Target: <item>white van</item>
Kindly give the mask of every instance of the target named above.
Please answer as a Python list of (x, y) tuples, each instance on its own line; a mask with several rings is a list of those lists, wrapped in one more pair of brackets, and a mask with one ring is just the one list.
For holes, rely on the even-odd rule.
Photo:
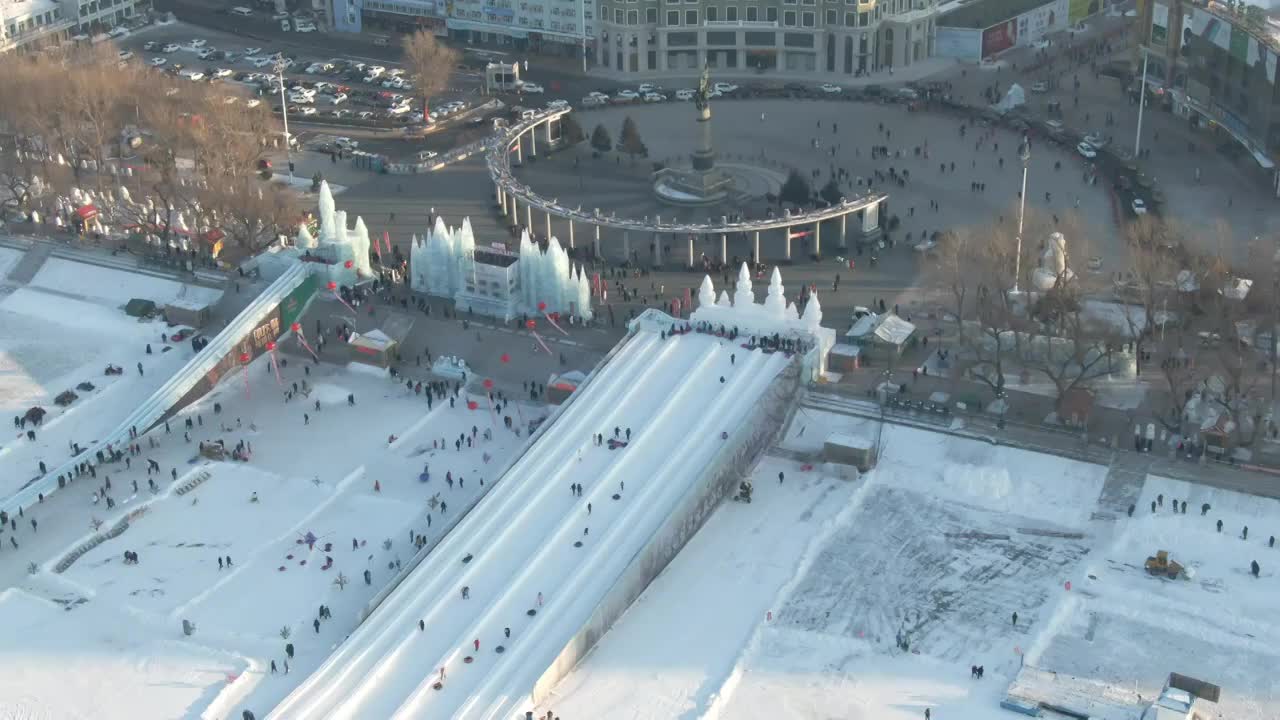
[(253, 11), (249, 8), (241, 6), (231, 8), (229, 15), (243, 17), (250, 17), (253, 15)]

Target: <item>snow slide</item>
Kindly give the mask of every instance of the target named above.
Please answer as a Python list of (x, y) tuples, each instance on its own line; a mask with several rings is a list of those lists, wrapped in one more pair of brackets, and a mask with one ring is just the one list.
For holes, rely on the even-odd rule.
[[(490, 493), (321, 668), (273, 711), (272, 718), (507, 718), (524, 707), (532, 687), (688, 490), (702, 477), (722, 444), (721, 437), (758, 401), (788, 361), (784, 355), (750, 351), (713, 336), (694, 334), (661, 340), (654, 331), (638, 332), (600, 371)], [(595, 433), (613, 439), (616, 430), (628, 446), (615, 449), (593, 443)], [(570, 487), (582, 484), (580, 497)]]

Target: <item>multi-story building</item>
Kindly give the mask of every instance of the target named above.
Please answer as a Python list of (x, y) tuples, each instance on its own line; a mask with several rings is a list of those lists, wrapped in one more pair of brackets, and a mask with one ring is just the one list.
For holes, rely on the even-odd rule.
[(596, 38), (596, 66), (624, 73), (692, 71), (706, 65), (721, 70), (767, 74), (775, 71), (832, 73), (851, 76), (879, 70), (904, 67), (933, 56), (937, 0), (652, 0), (599, 0), (600, 29)]
[(595, 30), (594, 15), (594, 0), (449, 0), (447, 25), (451, 35), (463, 41), (510, 46), (516, 49), (540, 52), (553, 52), (570, 56), (579, 56), (585, 47), (589, 50)]
[(62, 0), (63, 13), (75, 23), (75, 32), (87, 35), (107, 30), (125, 23), (136, 14), (142, 11), (142, 6), (150, 6), (149, 2), (142, 2), (138, 0)]
[[(1146, 55), (1148, 88), (1156, 95), (1165, 97), (1169, 108), (1203, 127), (1236, 140), (1280, 186), (1274, 171), (1280, 154), (1280, 85), (1277, 81), (1277, 59), (1280, 55), (1280, 16), (1256, 6), (1241, 5), (1237, 10), (1214, 2), (1192, 2), (1184, 0), (1146, 0), (1139, 9), (1146, 37), (1140, 37), (1139, 55)], [(1141, 73), (1142, 58), (1136, 63)]]
[(55, 42), (64, 38), (74, 23), (71, 19), (64, 17), (63, 6), (56, 0), (0, 0), (0, 52), (7, 51), (44, 42)]

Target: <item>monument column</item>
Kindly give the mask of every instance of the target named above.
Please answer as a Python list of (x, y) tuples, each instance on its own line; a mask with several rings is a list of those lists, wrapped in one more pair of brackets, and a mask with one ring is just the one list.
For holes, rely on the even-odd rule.
[(756, 264), (761, 263), (760, 246), (760, 231), (756, 230), (754, 233), (753, 244), (754, 248), (753, 257)]
[(593, 226), (594, 228), (594, 239), (593, 243), (594, 249), (594, 256), (597, 258), (601, 257), (601, 229), (598, 224)]
[(501, 184), (495, 184), (495, 195), (497, 204), (501, 209), (501, 214), (506, 215), (505, 196)]
[(526, 206), (526, 227), (532, 234), (534, 231), (532, 224), (532, 216), (533, 204), (529, 202)]
[(654, 260), (654, 265), (660, 267), (663, 263), (661, 239), (660, 233), (654, 232), (652, 236), (653, 238), (653, 246), (654, 250), (653, 254)]
[(549, 209), (546, 213), (546, 236), (549, 240), (552, 235), (552, 215)]
[(819, 220), (814, 222), (814, 255), (817, 259), (821, 257), (821, 241), (820, 236), (821, 220)]
[(568, 244), (570, 249), (575, 249), (575, 230), (573, 218), (568, 218)]
[(631, 257), (630, 245), (629, 230), (623, 230), (623, 240), (624, 262), (629, 261)]
[(518, 199), (514, 194), (510, 196), (511, 205), (510, 218), (510, 224), (515, 225), (519, 225), (519, 214)]
[(531, 157), (536, 157), (537, 153), (536, 144), (536, 137), (537, 133), (536, 131), (537, 125), (536, 125), (529, 129), (530, 146), (531, 144), (530, 153)]
[(687, 235), (688, 249), (688, 266), (693, 269), (694, 265), (694, 235), (691, 233)]
[(792, 239), (791, 226), (784, 227), (785, 239), (785, 260), (789, 262), (792, 258)]
[(523, 165), (523, 133), (522, 133), (516, 137), (516, 143), (517, 165)]
[(840, 224), (839, 247), (842, 250), (847, 250), (847, 221), (848, 213), (840, 215)]
[(546, 133), (546, 141), (549, 148), (553, 142), (551, 120), (550, 119), (545, 123)]
[(727, 265), (728, 261), (727, 244), (727, 233), (721, 233), (720, 237), (721, 241), (721, 251), (722, 263)]

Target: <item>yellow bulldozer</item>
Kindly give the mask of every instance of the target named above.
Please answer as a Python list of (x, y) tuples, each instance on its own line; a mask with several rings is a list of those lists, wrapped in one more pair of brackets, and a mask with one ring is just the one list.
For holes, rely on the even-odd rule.
[(1148, 573), (1154, 576), (1165, 576), (1171, 579), (1177, 579), (1184, 574), (1184, 570), (1183, 566), (1175, 561), (1169, 559), (1169, 551), (1159, 550), (1155, 556), (1150, 556), (1146, 559), (1144, 567)]

